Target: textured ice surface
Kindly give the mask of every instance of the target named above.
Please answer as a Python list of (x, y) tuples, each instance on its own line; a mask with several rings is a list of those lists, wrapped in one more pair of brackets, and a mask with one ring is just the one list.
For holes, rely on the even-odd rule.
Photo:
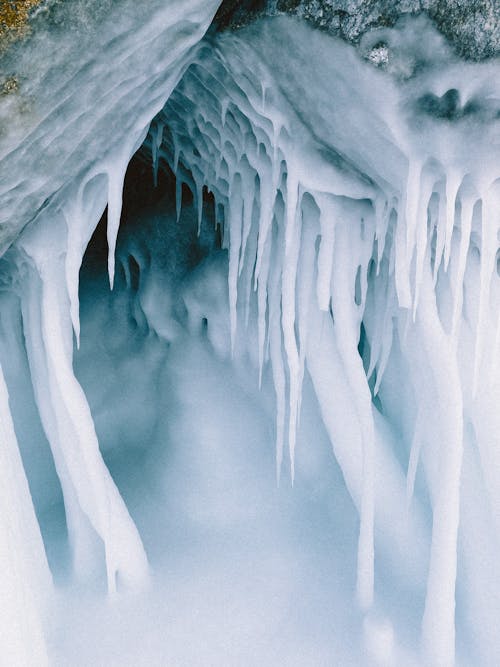
[[(74, 3), (73, 13), (66, 17), (67, 24), (40, 26), (30, 39), (2, 59), (2, 66), (20, 82), (18, 94), (0, 96), (0, 155), (2, 174), (0, 189), (0, 242), (3, 250), (19, 232), (57, 193), (61, 202), (77, 201), (83, 193), (77, 191), (101, 173), (108, 179), (110, 189), (117, 188), (130, 157), (141, 144), (152, 117), (163, 106), (185, 65), (189, 49), (201, 39), (217, 7), (217, 1), (197, 2), (182, 0), (148, 2), (147, 12), (140, 4), (126, 0), (107, 4), (102, 12), (83, 0)], [(79, 9), (87, 20), (78, 22)]]
[[(290, 19), (265, 20), (234, 35), (209, 36), (188, 52), (202, 28), (185, 29), (181, 4), (153, 26), (170, 25), (177, 44), (165, 61), (142, 62), (140, 96), (118, 67), (116, 84), (125, 95), (116, 105), (92, 107), (99, 116), (96, 126), (80, 111), (81, 153), (77, 160), (72, 136), (52, 107), (46, 121), (60, 158), (37, 173), (38, 148), (20, 133), (4, 160), (12, 188), (3, 214), (21, 226), (35, 216), (2, 260), (1, 360), (11, 395), (11, 409), (58, 595), (47, 596), (55, 611), (41, 611), (23, 635), (38, 637), (43, 623), (53, 664), (184, 664), (411, 665), (496, 664), (500, 659), (496, 628), (499, 615), (498, 516), (499, 279), (497, 269), (500, 192), (498, 169), (499, 75), (497, 63), (466, 65), (453, 59), (441, 39), (421, 22), (386, 34), (393, 57), (391, 68), (381, 72), (346, 45)], [(128, 163), (145, 137), (145, 144), (131, 165), (120, 229), (123, 180)], [(20, 157), (31, 152), (34, 166), (19, 168)], [(28, 506), (22, 474), (17, 471), (18, 491)], [(105, 91), (107, 82), (95, 73), (88, 79)], [(25, 576), (44, 579), (43, 569)], [(81, 272), (82, 256), (94, 230)]]

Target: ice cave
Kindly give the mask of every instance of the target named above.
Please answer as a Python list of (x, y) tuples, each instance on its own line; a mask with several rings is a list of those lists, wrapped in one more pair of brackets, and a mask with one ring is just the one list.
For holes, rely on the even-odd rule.
[(7, 667), (453, 667), (494, 667), (500, 664), (500, 9), (496, 0), (373, 0), (224, 0), (70, 0), (1, 0), (0, 19), (0, 665)]

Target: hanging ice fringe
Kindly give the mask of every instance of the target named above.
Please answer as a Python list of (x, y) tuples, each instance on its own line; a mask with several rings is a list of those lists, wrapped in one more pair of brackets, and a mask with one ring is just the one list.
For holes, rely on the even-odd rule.
[(70, 298), (66, 280), (66, 247), (68, 235), (65, 216), (60, 211), (58, 215), (42, 216), (24, 237), (18, 246), (24, 257), (25, 274), (21, 290), (21, 299), (24, 333), (35, 396), (43, 426), (52, 451), (64, 498), (67, 524), (76, 572), (81, 575), (91, 572), (99, 552), (96, 537), (100, 537), (104, 545), (109, 592), (116, 591), (117, 575), (127, 586), (143, 587), (148, 577), (148, 565), (139, 535), (118, 491), (102, 459), (91, 414), (84, 393), (73, 373), (73, 335)]
[[(424, 142), (401, 128), (387, 104), (364, 109), (353, 97), (366, 86), (364, 70), (353, 68), (348, 81), (338, 68), (331, 104), (349, 98), (357, 116), (336, 116), (329, 139), (341, 149), (334, 160), (295, 115), (270, 72), (241, 39), (226, 37), (217, 60), (202, 50), (152, 127), (150, 142), (162, 132), (163, 143), (155, 152), (199, 198), (199, 177), (223, 207), (229, 254), (229, 295), (232, 349), (248, 318), (248, 284), (253, 283), (258, 317), (259, 376), (269, 362), (276, 392), (276, 456), (278, 481), (283, 461), (283, 441), (287, 438), (292, 480), (304, 373), (309, 372), (333, 449), (360, 515), (357, 594), (361, 607), (368, 611), (374, 600), (375, 543), (419, 564), (425, 562), (418, 501), (413, 495), (417, 470), (423, 464), (431, 498), (433, 521), (422, 639), (423, 663), (437, 666), (454, 664), (455, 592), (460, 485), (465, 425), (470, 425), (476, 435), (492, 503), (499, 493), (489, 464), (499, 456), (490, 435), (497, 432), (498, 411), (488, 397), (498, 384), (499, 306), (500, 289), (496, 265), (500, 219), (500, 188), (493, 165), (479, 163), (474, 153), (465, 158), (463, 128), (428, 124)], [(399, 409), (383, 374), (389, 371), (410, 388), (414, 406), (399, 436), (409, 442), (407, 482), (388, 446), (384, 415)], [(381, 98), (394, 102), (396, 93), (389, 82), (380, 80)], [(444, 130), (457, 148), (455, 153), (435, 137)], [(272, 102), (262, 96), (262, 89), (273, 90)], [(339, 63), (347, 57), (339, 45)]]

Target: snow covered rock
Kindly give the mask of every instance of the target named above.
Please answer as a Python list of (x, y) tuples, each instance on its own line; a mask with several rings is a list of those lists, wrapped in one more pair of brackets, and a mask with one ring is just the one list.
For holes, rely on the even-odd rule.
[(362, 36), (380, 28), (394, 26), (401, 18), (414, 16), (422, 13), (431, 18), (438, 30), (450, 41), (457, 53), (466, 58), (478, 60), (495, 56), (500, 53), (500, 8), (496, 0), (377, 0), (369, 2), (362, 0), (245, 0), (241, 2), (226, 0), (222, 5), (218, 13), (218, 19), (221, 25), (237, 26), (246, 24), (260, 14), (273, 15), (277, 13), (292, 14), (304, 19), (316, 27), (353, 43), (358, 43)]

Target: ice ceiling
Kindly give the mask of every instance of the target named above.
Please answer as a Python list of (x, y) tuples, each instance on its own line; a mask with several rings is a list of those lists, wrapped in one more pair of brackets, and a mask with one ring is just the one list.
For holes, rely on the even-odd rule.
[(500, 520), (500, 286), (498, 264), (500, 220), (500, 73), (497, 62), (470, 65), (456, 59), (427, 22), (417, 19), (365, 35), (358, 50), (288, 17), (263, 19), (235, 33), (204, 35), (218, 3), (154, 1), (140, 31), (126, 31), (126, 17), (116, 12), (83, 37), (76, 60), (73, 39), (41, 32), (31, 48), (51, 51), (50, 67), (33, 63), (33, 49), (22, 50), (16, 69), (31, 76), (21, 95), (2, 99), (0, 113), (13, 120), (0, 138), (0, 219), (4, 252), (0, 268), (0, 425), (2, 433), (1, 592), (0, 662), (7, 665), (494, 665), (500, 662), (498, 532)]

